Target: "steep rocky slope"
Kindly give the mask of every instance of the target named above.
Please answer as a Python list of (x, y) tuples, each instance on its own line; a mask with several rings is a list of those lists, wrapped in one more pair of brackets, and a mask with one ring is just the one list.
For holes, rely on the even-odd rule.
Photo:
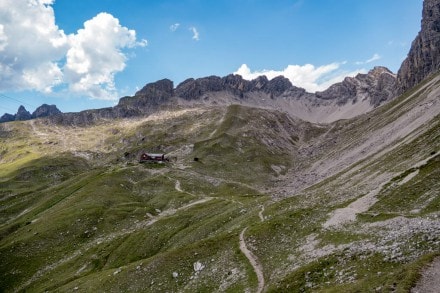
[(423, 4), (423, 9), (421, 25), (421, 30), (416, 38), (413, 42), (409, 53), (398, 72), (397, 81), (398, 79), (398, 93), (402, 93), (416, 85), (429, 76), (438, 72), (440, 68), (440, 3), (436, 0), (425, 0)]

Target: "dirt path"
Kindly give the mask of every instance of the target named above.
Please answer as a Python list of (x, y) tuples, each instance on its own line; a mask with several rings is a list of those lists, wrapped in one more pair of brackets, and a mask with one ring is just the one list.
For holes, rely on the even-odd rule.
[(263, 213), (265, 209), (264, 205), (262, 205), (261, 208), (260, 212), (258, 214), (261, 222), (264, 222), (265, 219)]
[(440, 286), (440, 257), (437, 257), (427, 268), (422, 271), (422, 275), (420, 279), (417, 283), (415, 287), (411, 289), (410, 293), (438, 293)]
[(257, 276), (258, 280), (258, 286), (257, 293), (261, 293), (263, 291), (265, 284), (265, 282), (261, 264), (258, 261), (257, 257), (247, 248), (246, 243), (244, 238), (244, 234), (247, 229), (247, 228), (248, 227), (244, 228), (240, 234), (239, 242), (240, 244), (240, 249), (249, 261), (253, 268)]
[(179, 180), (176, 180), (175, 185), (175, 189), (176, 191), (184, 193), (182, 192), (185, 192), (181, 189), (181, 185)]

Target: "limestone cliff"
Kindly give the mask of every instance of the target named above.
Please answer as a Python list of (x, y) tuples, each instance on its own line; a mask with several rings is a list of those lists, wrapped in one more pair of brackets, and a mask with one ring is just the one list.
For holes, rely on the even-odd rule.
[(398, 88), (397, 92), (400, 94), (415, 86), (427, 77), (439, 71), (440, 67), (440, 0), (424, 0), (421, 25), (421, 30), (413, 42), (407, 57), (402, 64), (397, 76), (398, 84)]

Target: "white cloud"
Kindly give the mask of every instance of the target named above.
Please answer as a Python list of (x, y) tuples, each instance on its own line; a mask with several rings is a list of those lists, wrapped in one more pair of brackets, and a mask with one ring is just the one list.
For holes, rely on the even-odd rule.
[(386, 44), (389, 46), (407, 47), (408, 44), (405, 42), (397, 42), (393, 40), (391, 40)]
[(0, 90), (35, 90), (45, 92), (51, 92), (56, 85), (67, 85), (72, 92), (83, 95), (88, 95), (93, 98), (116, 98), (116, 93), (114, 85), (114, 75), (124, 69), (128, 57), (121, 51), (126, 48), (143, 47), (147, 45), (147, 40), (136, 41), (136, 32), (120, 25), (118, 20), (108, 13), (101, 13), (84, 23), (84, 27), (75, 34), (66, 35), (56, 24), (52, 5), (54, 0), (0, 0), (0, 50), (1, 54), (0, 63)]
[(72, 91), (80, 93), (89, 93), (93, 98), (104, 99), (112, 99), (116, 98), (116, 94), (114, 86), (114, 74), (121, 71), (125, 68), (126, 57), (121, 51), (122, 48), (131, 48), (137, 46), (135, 31), (121, 26), (118, 20), (111, 15), (106, 13), (101, 13), (84, 23), (84, 28), (79, 30), (76, 34), (69, 35), (69, 43), (70, 47), (66, 54), (67, 58), (64, 70), (66, 80), (69, 84)]
[[(60, 83), (59, 71), (53, 68), (59, 66), (55, 63), (61, 59), (67, 48), (67, 38), (63, 31), (56, 26), (55, 22), (53, 9), (50, 5), (53, 1), (2, 0), (0, 3), (0, 17), (2, 24), (0, 35), (0, 43), (1, 51), (0, 68), (2, 72), (0, 75), (0, 89), (35, 89), (41, 91), (46, 91), (52, 87)], [(53, 69), (46, 72), (43, 70), (49, 68)], [(41, 75), (36, 74), (41, 71), (45, 73)]]
[(363, 61), (358, 61), (354, 63), (357, 65), (359, 65), (371, 63), (375, 61), (380, 60), (382, 58), (379, 54), (375, 53), (370, 59)]
[(176, 24), (172, 24), (170, 27), (170, 31), (174, 32), (179, 28), (180, 24), (178, 23), (174, 23)]
[(345, 62), (341, 63), (333, 63), (326, 65), (315, 67), (314, 65), (308, 64), (302, 66), (298, 65), (289, 65), (283, 70), (265, 70), (252, 72), (248, 66), (244, 63), (234, 74), (241, 75), (244, 79), (251, 80), (256, 78), (259, 76), (265, 75), (269, 80), (281, 75), (289, 79), (291, 83), (295, 86), (303, 88), (310, 92), (323, 91), (333, 84), (341, 81), (348, 76), (355, 76), (356, 74), (365, 72), (364, 69), (357, 70), (350, 72), (345, 71), (340, 69), (341, 65), (345, 64)]
[(135, 46), (138, 47), (144, 47), (148, 46), (148, 41), (145, 39), (141, 39), (143, 40), (137, 41)]
[(198, 31), (195, 27), (190, 27), (189, 30), (192, 31), (193, 35), (192, 39), (196, 41), (199, 41), (200, 40), (199, 36), (199, 32)]
[(6, 35), (4, 31), (4, 27), (1, 23), (0, 25), (0, 52), (4, 50), (7, 45), (8, 41), (8, 37)]
[(48, 62), (43, 64), (36, 68), (28, 69), (24, 69), (22, 77), (27, 84), (33, 88), (43, 92), (48, 93), (52, 91), (52, 86), (57, 84), (61, 84), (63, 79), (63, 74), (57, 63)]
[(375, 53), (371, 58), (365, 61), (366, 63), (370, 63), (381, 59), (381, 56), (379, 54)]

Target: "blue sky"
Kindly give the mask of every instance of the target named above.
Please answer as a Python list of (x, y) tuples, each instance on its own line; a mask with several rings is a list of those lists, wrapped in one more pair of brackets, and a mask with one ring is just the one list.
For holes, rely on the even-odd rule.
[(310, 91), (322, 90), (345, 76), (367, 71), (380, 64), (397, 71), (420, 27), (422, 0), (219, 0), (215, 1), (201, 0), (74, 0), (0, 0), (0, 113), (14, 113), (21, 103), (31, 112), (42, 103), (55, 104), (64, 112), (111, 106), (122, 96), (131, 95), (147, 83), (166, 78), (173, 80), (176, 85), (187, 78), (214, 75), (223, 76), (236, 71), (248, 79), (264, 73), (271, 77), (284, 73), (294, 84)]

